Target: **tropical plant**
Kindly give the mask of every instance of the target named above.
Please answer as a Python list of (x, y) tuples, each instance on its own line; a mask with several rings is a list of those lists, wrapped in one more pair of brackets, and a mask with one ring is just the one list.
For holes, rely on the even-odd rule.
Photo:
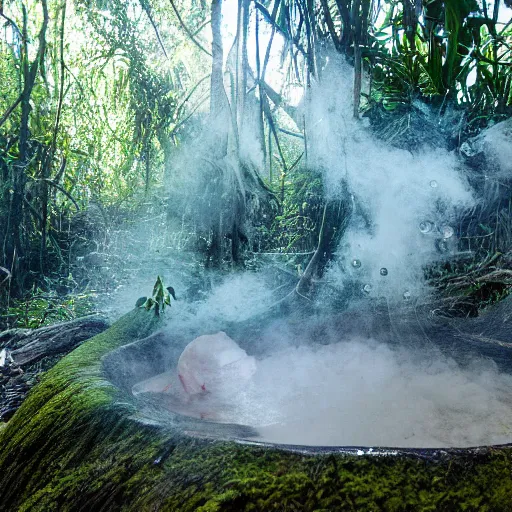
[(153, 310), (156, 316), (160, 316), (164, 311), (166, 305), (170, 307), (171, 305), (171, 294), (175, 299), (174, 291), (172, 287), (166, 288), (161, 277), (157, 275), (157, 279), (154, 286), (152, 296), (146, 299), (146, 300), (141, 306), (148, 310)]

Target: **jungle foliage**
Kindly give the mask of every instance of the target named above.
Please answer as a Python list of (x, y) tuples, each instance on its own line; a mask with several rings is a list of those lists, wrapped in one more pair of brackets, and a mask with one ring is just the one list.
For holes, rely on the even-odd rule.
[[(229, 8), (237, 11), (233, 46), (226, 47), (220, 15), (223, 0), (75, 0), (2, 0), (0, 8), (0, 313), (4, 313), (32, 290), (63, 295), (94, 289), (79, 262), (110, 257), (114, 246), (126, 253), (128, 241), (118, 235), (135, 219), (145, 218), (151, 230), (180, 247), (190, 244), (204, 252), (206, 265), (243, 267), (252, 251), (313, 252), (322, 246), (324, 261), (333, 247), (335, 219), (325, 212), (343, 210), (327, 205), (321, 180), (305, 165), (304, 126), (290, 97), (291, 87), (306, 87), (322, 73), (329, 47), (344, 55), (354, 68), (354, 115), (368, 117), (374, 130), (385, 140), (407, 146), (414, 118), (425, 104), (434, 107), (439, 125), (445, 126), (446, 146), (454, 148), (485, 127), (512, 115), (512, 28), (510, 0), (397, 0), (240, 0)], [(178, 147), (199, 136), (208, 116), (224, 120), (226, 131), (213, 136), (211, 158), (203, 168), (204, 202), (224, 201), (209, 222), (199, 225), (184, 205), (174, 209), (163, 187), (173, 188)], [(263, 158), (260, 168), (243, 158), (240, 148), (244, 115), (255, 104), (258, 122), (257, 139)], [(283, 89), (278, 93), (267, 78), (271, 53), (279, 50), (284, 78)], [(182, 219), (181, 232), (168, 233), (168, 216)], [(155, 213), (155, 204), (166, 204), (167, 214)], [(255, 63), (249, 63), (249, 48), (256, 48)], [(262, 34), (266, 34), (267, 47), (262, 46)]]

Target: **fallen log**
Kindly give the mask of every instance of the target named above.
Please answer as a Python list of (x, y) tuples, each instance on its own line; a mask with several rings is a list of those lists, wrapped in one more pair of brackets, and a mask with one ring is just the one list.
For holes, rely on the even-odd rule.
[(104, 317), (93, 315), (58, 324), (37, 329), (11, 329), (0, 333), (0, 422), (9, 420), (19, 407), (32, 387), (40, 381), (39, 376), (56, 364), (59, 360), (85, 341), (108, 329), (108, 324)]
[(33, 330), (29, 329), (13, 329), (0, 333), (0, 348), (6, 348), (16, 364), (22, 367), (33, 363), (47, 356), (60, 354), (65, 355), (86, 340), (100, 333), (108, 328), (108, 323), (103, 317), (95, 315), (80, 318), (70, 321)]

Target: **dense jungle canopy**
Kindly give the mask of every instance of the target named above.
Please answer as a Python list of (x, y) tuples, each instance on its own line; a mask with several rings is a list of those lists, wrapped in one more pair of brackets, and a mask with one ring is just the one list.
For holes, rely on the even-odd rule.
[[(316, 253), (312, 260), (291, 261), (291, 269), (305, 269), (300, 289), (307, 293), (313, 274), (319, 275), (334, 251), (350, 207), (349, 200), (329, 201), (318, 169), (308, 161), (308, 137), (302, 108), (312, 83), (320, 79), (335, 55), (341, 55), (353, 69), (353, 115), (385, 142), (411, 150), (423, 142), (459, 151), (470, 137), (512, 115), (512, 7), (509, 0), (273, 0), (269, 1), (141, 0), (2, 0), (0, 4), (0, 326), (38, 326), (56, 319), (70, 319), (92, 309), (93, 293), (114, 288), (121, 278), (130, 279), (125, 256), (165, 248), (195, 251), (205, 267), (229, 269), (253, 265), (256, 252)], [(504, 236), (480, 243), (479, 262), (506, 253), (511, 238)], [(203, 162), (192, 171), (182, 148), (204, 149)], [(489, 215), (480, 222), (474, 237), (483, 236), (504, 219)], [(496, 287), (479, 297), (488, 300), (509, 287)], [(129, 230), (138, 225), (138, 236)]]

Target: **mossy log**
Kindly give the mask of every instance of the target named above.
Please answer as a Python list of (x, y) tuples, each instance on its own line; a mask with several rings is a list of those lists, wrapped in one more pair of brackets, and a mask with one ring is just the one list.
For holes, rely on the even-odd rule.
[(379, 456), (371, 455), (357, 456), (335, 451), (311, 453), (226, 441), (199, 439), (183, 433), (171, 425), (167, 427), (142, 423), (134, 418), (134, 405), (102, 374), (101, 357), (113, 349), (148, 335), (158, 328), (158, 320), (152, 312), (137, 309), (123, 317), (106, 331), (89, 340), (63, 359), (44, 376), (6, 427), (0, 430), (0, 510), (38, 511), (164, 510), (175, 511), (335, 511), (469, 510), (490, 511), (512, 510), (512, 451), (507, 447), (439, 453), (435, 459), (422, 458), (420, 454)]

